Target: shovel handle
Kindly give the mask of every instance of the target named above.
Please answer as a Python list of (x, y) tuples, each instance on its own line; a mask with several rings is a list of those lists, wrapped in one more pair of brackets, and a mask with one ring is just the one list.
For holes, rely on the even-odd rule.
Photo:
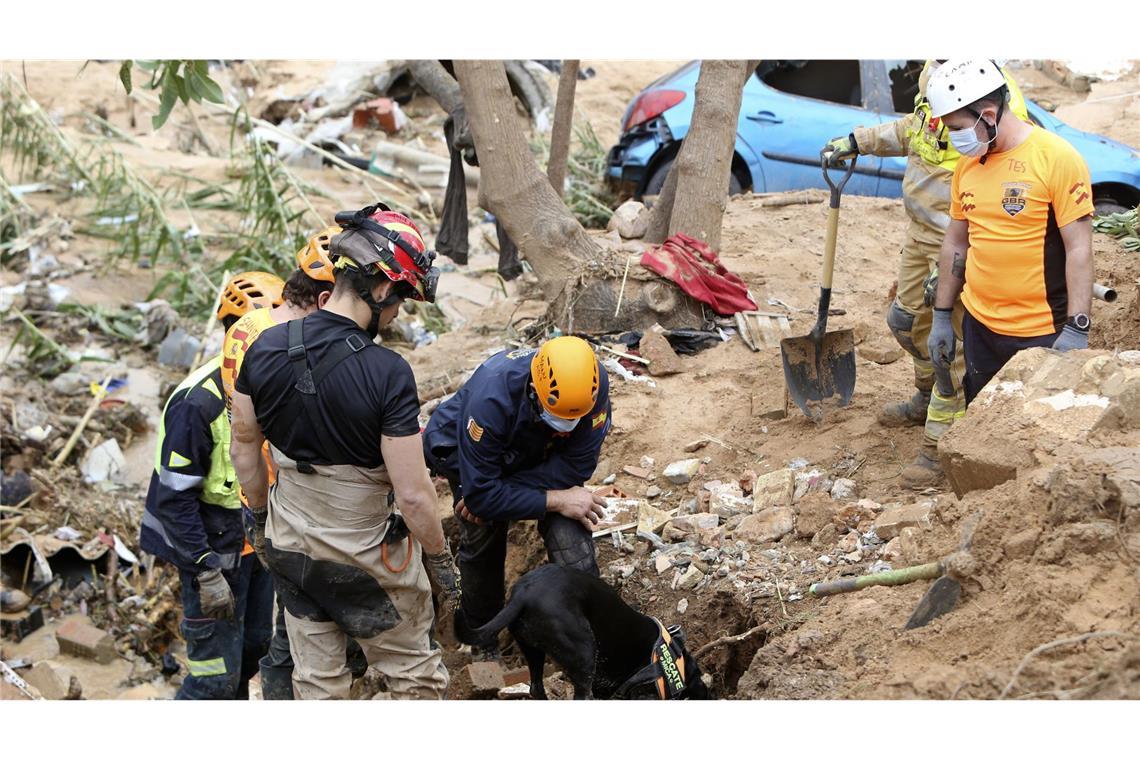
[[(832, 285), (841, 194), (855, 167), (857, 156), (851, 156), (846, 172), (838, 183), (834, 183), (828, 170), (831, 153), (824, 153), (821, 160), (824, 178), (831, 191), (826, 232), (822, 279), (822, 288), (820, 308), (820, 325), (825, 327)], [(821, 334), (825, 330), (819, 329)]]
[(933, 579), (944, 575), (945, 568), (941, 562), (909, 567), (861, 576), (845, 578), (834, 581), (812, 584), (808, 591), (814, 598), (855, 591), (872, 586), (880, 585), (891, 586), (908, 584), (916, 581)]

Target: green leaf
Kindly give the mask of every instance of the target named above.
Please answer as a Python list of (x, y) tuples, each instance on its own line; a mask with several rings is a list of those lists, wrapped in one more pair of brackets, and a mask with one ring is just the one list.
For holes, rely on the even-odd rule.
[(152, 118), (152, 125), (153, 129), (158, 130), (166, 121), (178, 97), (177, 88), (169, 85), (164, 88), (161, 96), (159, 113)]
[(181, 76), (177, 74), (172, 74), (173, 80), (178, 95), (184, 104), (189, 104), (190, 92), (185, 79)]
[(224, 95), (220, 86), (207, 75), (203, 75), (200, 82), (202, 89), (202, 94), (205, 99), (211, 102), (219, 104), (224, 104)]
[(201, 86), (200, 78), (195, 69), (187, 67), (184, 80), (186, 84), (187, 89), (196, 102), (201, 102), (203, 93)]
[(127, 94), (130, 95), (132, 91), (133, 82), (131, 77), (133, 61), (129, 59), (123, 61), (120, 67), (119, 76)]
[(155, 60), (138, 60), (137, 63), (140, 69), (148, 72), (152, 72), (159, 68), (161, 61)]

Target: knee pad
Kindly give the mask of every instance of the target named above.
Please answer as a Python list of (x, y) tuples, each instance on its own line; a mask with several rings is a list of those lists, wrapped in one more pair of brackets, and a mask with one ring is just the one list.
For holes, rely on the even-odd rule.
[(901, 347), (912, 356), (919, 359), (925, 358), (918, 350), (913, 341), (912, 333), (915, 315), (905, 310), (896, 299), (892, 303), (887, 315), (887, 325)]

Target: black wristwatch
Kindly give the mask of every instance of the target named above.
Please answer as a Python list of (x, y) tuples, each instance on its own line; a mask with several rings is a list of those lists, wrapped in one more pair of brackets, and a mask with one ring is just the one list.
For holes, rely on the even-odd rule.
[(1066, 322), (1066, 324), (1081, 332), (1089, 332), (1091, 321), (1088, 315), (1083, 313), (1079, 313), (1069, 317)]

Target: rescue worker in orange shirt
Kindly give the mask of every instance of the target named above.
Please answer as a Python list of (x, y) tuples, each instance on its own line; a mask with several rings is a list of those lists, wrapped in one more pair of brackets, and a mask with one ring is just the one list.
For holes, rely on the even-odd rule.
[(960, 291), (966, 311), (962, 326), (966, 403), (970, 403), (1017, 351), (1032, 347), (1050, 347), (1061, 351), (1088, 348), (1093, 272), (1091, 217), (1094, 211), (1089, 170), (1081, 155), (1063, 138), (1017, 118), (1008, 111), (1009, 91), (999, 69), (989, 59), (948, 60), (931, 78), (928, 89), (933, 115), (941, 118), (950, 130), (950, 138), (962, 156), (952, 180), (951, 222), (942, 245), (934, 321), (928, 345), (934, 365), (946, 369), (957, 354), (950, 310)]

